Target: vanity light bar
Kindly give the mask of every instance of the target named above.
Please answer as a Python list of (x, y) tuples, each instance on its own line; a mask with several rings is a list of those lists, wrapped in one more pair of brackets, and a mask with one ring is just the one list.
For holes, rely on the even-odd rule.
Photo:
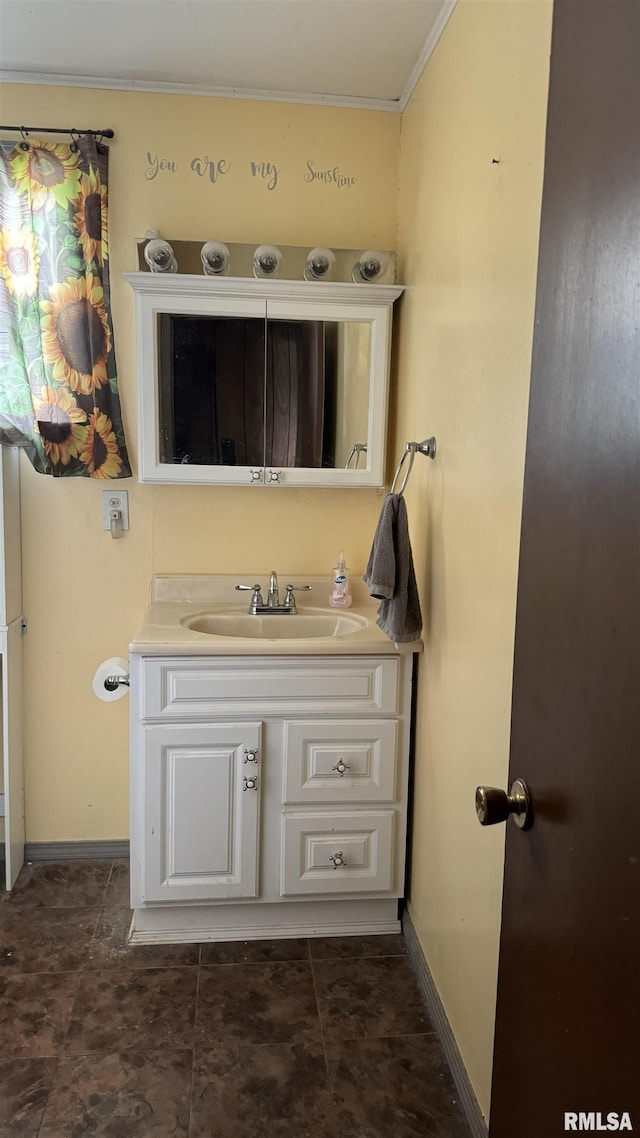
[(326, 247), (277, 246), (265, 244), (227, 243), (214, 239), (205, 242), (162, 239), (157, 231), (149, 231), (147, 237), (137, 241), (138, 267), (143, 271), (214, 276), (229, 276), (233, 278), (249, 278), (344, 282), (363, 284), (394, 284), (396, 279), (396, 253), (388, 250), (334, 249)]

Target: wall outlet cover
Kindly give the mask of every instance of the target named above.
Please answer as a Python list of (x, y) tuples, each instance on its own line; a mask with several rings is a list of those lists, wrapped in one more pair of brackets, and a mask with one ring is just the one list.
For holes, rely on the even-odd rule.
[(129, 531), (129, 518), (128, 495), (128, 491), (122, 491), (102, 490), (102, 522), (104, 530), (110, 530), (111, 526), (111, 511), (116, 510), (120, 512), (121, 517), (122, 531)]

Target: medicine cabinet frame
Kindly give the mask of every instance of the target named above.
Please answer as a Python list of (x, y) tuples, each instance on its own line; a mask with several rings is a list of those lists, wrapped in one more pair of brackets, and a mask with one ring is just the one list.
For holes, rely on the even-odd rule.
[[(400, 286), (254, 279), (135, 272), (124, 275), (136, 295), (139, 481), (154, 483), (312, 487), (382, 487), (384, 483), (393, 303), (404, 289)], [(354, 439), (353, 444), (367, 444), (358, 468), (330, 467), (282, 467), (171, 463), (161, 461), (160, 436), (159, 318), (163, 314), (194, 316), (222, 316), (275, 319), (369, 323), (371, 330), (367, 439)]]

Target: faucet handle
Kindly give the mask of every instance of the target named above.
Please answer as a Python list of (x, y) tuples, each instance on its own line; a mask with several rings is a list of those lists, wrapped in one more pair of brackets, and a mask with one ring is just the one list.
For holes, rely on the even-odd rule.
[(300, 586), (296, 586), (292, 584), (287, 584), (284, 603), (284, 607), (289, 609), (294, 612), (298, 611), (293, 593), (297, 591), (311, 591), (312, 587), (308, 585)]
[(263, 598), (261, 592), (261, 586), (258, 584), (252, 585), (236, 584), (235, 589), (238, 591), (252, 591), (252, 596), (249, 611), (250, 613), (254, 612), (258, 605), (263, 605)]

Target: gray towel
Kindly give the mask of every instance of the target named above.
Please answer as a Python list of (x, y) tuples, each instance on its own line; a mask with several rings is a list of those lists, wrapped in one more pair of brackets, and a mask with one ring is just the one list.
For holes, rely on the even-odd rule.
[(388, 494), (384, 500), (367, 567), (363, 580), (369, 588), (370, 595), (381, 600), (378, 612), (377, 624), (391, 640), (397, 643), (411, 642), (420, 638), (422, 627), (422, 619), (409, 536), (406, 503), (400, 494)]

